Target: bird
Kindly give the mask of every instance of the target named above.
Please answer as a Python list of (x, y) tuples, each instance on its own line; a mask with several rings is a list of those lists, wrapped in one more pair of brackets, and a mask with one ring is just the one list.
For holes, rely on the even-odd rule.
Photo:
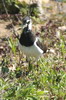
[(38, 60), (45, 52), (46, 54), (47, 49), (46, 45), (43, 45), (40, 41), (38, 37), (36, 36), (32, 30), (32, 18), (31, 20), (30, 16), (27, 16), (23, 18), (23, 29), (19, 39), (19, 47), (20, 51), (22, 51), (26, 56), (28, 60), (31, 56), (31, 58), (35, 58), (35, 60)]

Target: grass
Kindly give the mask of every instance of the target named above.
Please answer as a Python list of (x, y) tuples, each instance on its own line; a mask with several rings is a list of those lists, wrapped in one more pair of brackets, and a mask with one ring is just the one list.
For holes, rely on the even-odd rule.
[[(37, 65), (33, 64), (31, 64), (30, 69), (29, 75), (28, 73), (28, 69), (29, 67), (25, 59), (25, 58), (24, 54), (21, 59), (21, 61), (19, 64), (19, 52), (17, 48), (16, 47), (17, 41), (16, 39), (12, 37), (6, 41), (6, 43), (8, 47), (8, 52), (4, 52), (7, 54), (2, 57), (2, 60), (0, 64), (1, 73), (0, 78), (0, 100), (66, 100), (66, 48), (65, 46), (66, 40), (64, 36), (64, 35), (61, 34), (61, 36), (60, 40), (56, 41), (55, 42), (53, 46), (56, 52), (56, 54), (46, 53), (43, 58), (42, 56), (38, 62), (38, 68), (37, 70)], [(46, 40), (47, 38), (50, 43), (48, 44), (52, 43), (55, 38), (51, 39), (44, 37)], [(17, 68), (16, 69), (12, 71), (13, 67), (13, 66)], [(12, 69), (10, 71), (9, 69), (12, 65)], [(42, 32), (41, 34), (43, 34)], [(51, 35), (52, 37), (52, 34)]]

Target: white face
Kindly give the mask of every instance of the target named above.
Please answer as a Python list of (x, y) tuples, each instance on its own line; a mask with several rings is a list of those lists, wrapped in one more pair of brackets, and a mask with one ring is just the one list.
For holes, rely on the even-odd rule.
[(30, 19), (31, 20), (27, 20), (23, 27), (23, 28), (27, 27), (28, 24), (28, 29), (31, 30), (32, 28), (32, 20)]
[(30, 19), (31, 20), (27, 20), (28, 29), (31, 30), (32, 28), (32, 20)]

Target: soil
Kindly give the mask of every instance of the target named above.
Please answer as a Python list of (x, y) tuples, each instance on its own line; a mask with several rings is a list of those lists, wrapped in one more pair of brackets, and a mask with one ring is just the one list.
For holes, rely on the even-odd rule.
[[(11, 22), (8, 20), (1, 20), (0, 18), (0, 38), (3, 37), (9, 37), (13, 34), (12, 30), (13, 32), (13, 29), (11, 25)], [(14, 27), (16, 31), (18, 27), (18, 26), (19, 25), (15, 25)]]
[(11, 35), (12, 34), (11, 30), (6, 28), (6, 26), (10, 24), (10, 22), (8, 21), (0, 20), (0, 37), (7, 37)]

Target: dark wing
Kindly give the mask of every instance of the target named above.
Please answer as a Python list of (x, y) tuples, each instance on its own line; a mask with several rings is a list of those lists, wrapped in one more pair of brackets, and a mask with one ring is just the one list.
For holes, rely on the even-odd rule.
[(39, 40), (35, 43), (44, 51), (45, 54), (47, 50), (47, 47), (44, 43), (43, 45)]

